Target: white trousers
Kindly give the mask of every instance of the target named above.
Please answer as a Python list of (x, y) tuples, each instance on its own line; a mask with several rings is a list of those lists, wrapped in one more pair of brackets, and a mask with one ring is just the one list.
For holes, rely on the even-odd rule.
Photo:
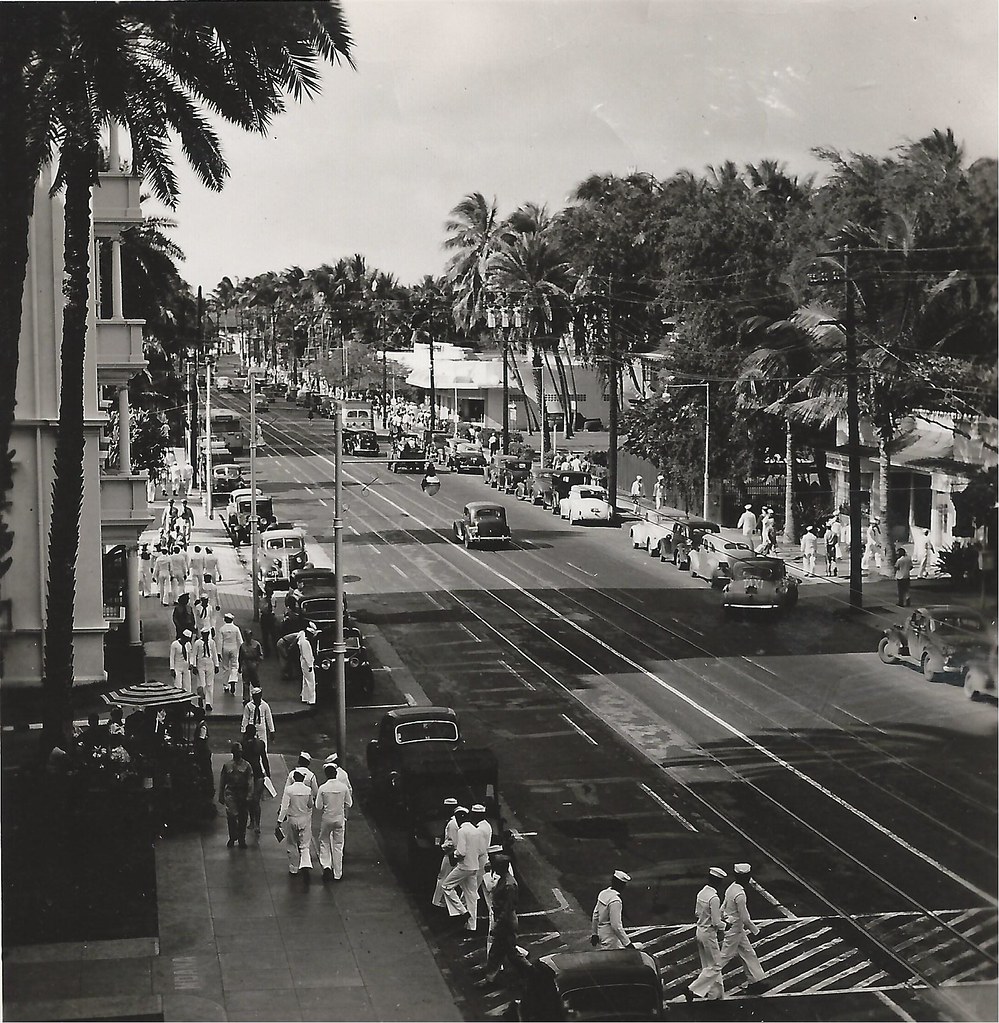
[(206, 704), (210, 705), (214, 705), (214, 691), (215, 669), (214, 664), (209, 661), (206, 667), (199, 661), (197, 667), (198, 686), (203, 686)]
[(223, 647), (220, 653), (220, 670), (225, 676), (225, 683), (232, 686), (238, 679), (238, 648), (230, 650)]
[(816, 555), (814, 554), (803, 554), (803, 566), (806, 574), (813, 576), (815, 575), (816, 563)]
[(316, 703), (316, 687), (315, 670), (314, 665), (308, 665), (303, 661), (301, 661), (302, 682), (301, 693), (301, 702), (312, 705)]
[(156, 576), (162, 606), (170, 606), (172, 603), (172, 585), (169, 573), (161, 573)]
[(725, 934), (718, 960), (719, 970), (723, 969), (726, 964), (738, 955), (742, 961), (747, 978), (752, 984), (765, 978), (765, 973), (758, 959), (743, 925), (736, 925), (729, 928)]
[(868, 570), (871, 566), (872, 559), (877, 568), (881, 569), (883, 565), (881, 549), (878, 545), (868, 543), (865, 547), (864, 553), (862, 559), (862, 570)]
[(345, 819), (341, 818), (328, 820), (324, 818), (321, 823), (319, 843), (319, 857), (320, 865), (324, 868), (332, 868), (333, 876), (339, 879), (342, 875), (343, 865), (343, 854), (345, 834)]
[(719, 962), (720, 952), (716, 929), (697, 927), (696, 932), (696, 940), (702, 969), (699, 975), (689, 986), (690, 992), (700, 998), (718, 999), (724, 997), (724, 990)]
[(288, 845), (289, 869), (290, 874), (297, 874), (301, 868), (312, 868), (311, 847), (312, 832), (311, 827), (311, 816), (298, 818), (288, 817), (284, 823)]
[(478, 868), (469, 869), (457, 864), (449, 873), (442, 884), (443, 895), (450, 916), (459, 916), (466, 913), (470, 916), (464, 929), (475, 931), (478, 905)]
[(443, 854), (432, 901), (433, 906), (442, 907), (445, 905), (442, 887), (444, 881), (450, 873), (452, 866), (448, 854)]
[(189, 666), (184, 670), (178, 670), (175, 674), (175, 684), (189, 692), (193, 692), (192, 685), (192, 674)]
[(151, 595), (153, 591), (153, 579), (151, 567), (151, 562), (147, 559), (140, 559), (140, 592), (143, 597)]
[(598, 947), (602, 949), (623, 949), (625, 946), (618, 935), (609, 924), (598, 924), (597, 929)]

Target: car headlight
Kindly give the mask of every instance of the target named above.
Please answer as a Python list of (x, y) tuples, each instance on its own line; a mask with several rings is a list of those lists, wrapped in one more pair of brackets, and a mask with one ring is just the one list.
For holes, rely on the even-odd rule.
[(359, 658), (355, 656), (352, 656), (349, 661), (350, 666), (355, 668), (359, 666), (360, 662)]
[(321, 668), (324, 670), (330, 670), (332, 666), (332, 662), (328, 660), (321, 661)]

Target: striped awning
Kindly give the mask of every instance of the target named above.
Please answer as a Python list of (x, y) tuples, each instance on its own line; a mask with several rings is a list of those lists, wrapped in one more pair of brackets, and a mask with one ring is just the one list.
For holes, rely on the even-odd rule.
[(136, 708), (156, 707), (189, 702), (195, 695), (180, 687), (156, 680), (149, 680), (103, 694), (102, 698), (107, 704)]

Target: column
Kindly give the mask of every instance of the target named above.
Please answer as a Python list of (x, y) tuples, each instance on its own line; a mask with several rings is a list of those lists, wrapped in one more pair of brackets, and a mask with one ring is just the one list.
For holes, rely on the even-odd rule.
[(120, 159), (118, 126), (116, 122), (111, 121), (109, 127), (109, 171), (112, 173), (119, 173), (121, 168)]
[(133, 545), (128, 547), (126, 557), (126, 579), (125, 586), (126, 620), (128, 631), (128, 640), (130, 645), (135, 646), (141, 644), (140, 613), (141, 598), (139, 589), (140, 573), (138, 547)]
[(112, 264), (111, 270), (112, 284), (112, 319), (123, 319), (122, 266), (121, 259), (121, 243), (119, 238), (115, 238), (111, 240)]
[(130, 443), (130, 406), (127, 385), (118, 389), (118, 411), (119, 471), (124, 474), (132, 474)]

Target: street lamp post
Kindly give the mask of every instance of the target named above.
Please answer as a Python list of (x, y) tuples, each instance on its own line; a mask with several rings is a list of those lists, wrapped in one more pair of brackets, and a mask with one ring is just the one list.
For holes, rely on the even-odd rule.
[(710, 470), (709, 466), (710, 444), (710, 382), (688, 383), (675, 383), (671, 381), (667, 385), (667, 389), (686, 387), (703, 387), (705, 391), (705, 432), (703, 474), (703, 490), (702, 513), (704, 519), (709, 519), (710, 487)]
[(342, 501), (342, 453), (343, 427), (340, 403), (335, 406), (334, 485), (334, 518), (333, 522), (334, 550), (335, 624), (333, 652), (335, 659), (336, 737), (338, 754), (342, 759), (346, 754), (345, 679), (345, 647), (343, 607), (344, 603), (344, 589), (342, 547), (343, 514)]
[(430, 395), (430, 418), (429, 427), (431, 434), (436, 430), (436, 390), (435, 375), (434, 352), (434, 342), (432, 330), (428, 330), (427, 333), (429, 344), (429, 373)]
[(251, 581), (253, 605), (253, 619), (256, 623), (260, 617), (258, 578), (258, 532), (256, 488), (257, 425), (256, 420), (256, 367), (251, 367), (250, 378), (250, 487), (251, 493), (250, 502), (251, 506), (250, 513), (251, 571)]
[(519, 306), (514, 307), (512, 325), (509, 307), (504, 303), (498, 307), (499, 317), (497, 321), (497, 310), (490, 305), (487, 309), (487, 326), (491, 329), (499, 328), (502, 345), (502, 357), (503, 361), (502, 376), (502, 453), (509, 454), (509, 338), (511, 326), (521, 327), (521, 314)]

